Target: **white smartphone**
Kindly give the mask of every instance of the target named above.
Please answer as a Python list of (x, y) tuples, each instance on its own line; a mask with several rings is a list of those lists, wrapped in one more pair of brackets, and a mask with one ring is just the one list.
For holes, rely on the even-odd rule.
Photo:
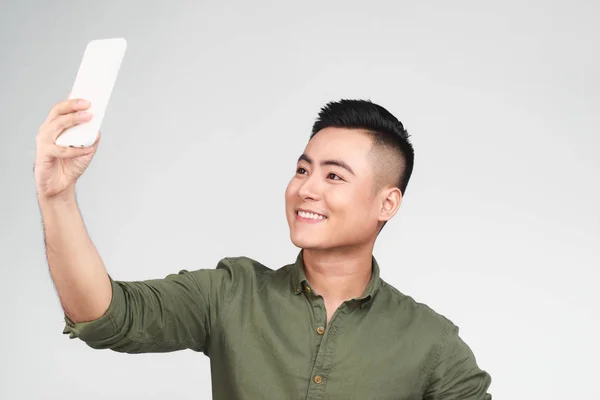
[(95, 142), (108, 105), (127, 46), (125, 38), (94, 39), (87, 44), (69, 99), (80, 98), (88, 100), (91, 104), (87, 111), (92, 114), (91, 120), (66, 129), (56, 140), (56, 144), (65, 147), (73, 146), (78, 147), (89, 147)]

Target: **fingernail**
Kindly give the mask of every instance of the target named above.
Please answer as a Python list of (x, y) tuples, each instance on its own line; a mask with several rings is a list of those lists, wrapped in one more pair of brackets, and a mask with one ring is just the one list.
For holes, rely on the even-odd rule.
[(84, 99), (78, 99), (77, 104), (82, 106), (90, 104), (88, 103), (90, 102)]

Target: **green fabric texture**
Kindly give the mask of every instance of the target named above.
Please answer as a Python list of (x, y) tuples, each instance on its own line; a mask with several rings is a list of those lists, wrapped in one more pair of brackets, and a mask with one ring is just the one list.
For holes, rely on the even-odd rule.
[(189, 349), (203, 353), (210, 358), (213, 398), (217, 400), (256, 399), (309, 399), (346, 400), (361, 399), (492, 400), (488, 390), (492, 379), (487, 372), (479, 368), (472, 351), (459, 335), (457, 326), (427, 306), (400, 292), (380, 278), (380, 267), (373, 256), (372, 277), (362, 296), (343, 302), (327, 324), (324, 299), (313, 290), (304, 273), (302, 250), (294, 263), (273, 270), (248, 257), (223, 258), (214, 269), (183, 270), (160, 279), (124, 282), (111, 279), (113, 300), (105, 314), (95, 321), (74, 323), (65, 315), (65, 334), (81, 340), (94, 349), (107, 349), (127, 353), (159, 353)]

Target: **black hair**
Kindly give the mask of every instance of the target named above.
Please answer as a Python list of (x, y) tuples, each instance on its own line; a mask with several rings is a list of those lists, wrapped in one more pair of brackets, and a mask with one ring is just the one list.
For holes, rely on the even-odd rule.
[(329, 103), (322, 107), (312, 128), (311, 140), (320, 130), (329, 127), (335, 127), (366, 130), (374, 139), (373, 146), (390, 149), (395, 153), (399, 154), (403, 162), (403, 168), (399, 168), (401, 172), (394, 185), (399, 188), (403, 196), (405, 192), (413, 170), (414, 160), (414, 149), (408, 139), (410, 136), (400, 121), (386, 109), (368, 100), (355, 100), (343, 99), (339, 101)]

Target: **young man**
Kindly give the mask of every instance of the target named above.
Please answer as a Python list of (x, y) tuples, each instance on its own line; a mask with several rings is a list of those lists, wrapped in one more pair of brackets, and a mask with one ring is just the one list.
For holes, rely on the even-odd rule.
[(327, 104), (320, 113), (285, 194), (287, 219), (292, 242), (300, 249), (295, 262), (274, 270), (250, 258), (240, 257), (222, 259), (215, 268), (176, 272), (162, 279), (132, 282), (115, 281), (107, 272), (84, 227), (75, 198), (74, 184), (90, 163), (101, 136), (90, 149), (60, 148), (53, 141), (67, 127), (90, 119), (83, 111), (90, 106), (86, 102), (66, 101), (56, 105), (38, 133), (35, 172), (40, 207), (43, 217), (48, 263), (66, 317), (65, 331), (72, 338), (78, 337), (93, 348), (130, 353), (166, 352), (187, 349), (202, 352), (210, 358), (214, 399), (384, 399), (489, 400), (490, 375), (479, 368), (472, 352), (459, 336), (457, 327), (449, 320), (403, 294), (380, 278), (380, 269), (372, 253), (379, 231), (398, 211), (413, 168), (414, 152), (402, 123), (382, 107), (368, 101), (344, 100)]

